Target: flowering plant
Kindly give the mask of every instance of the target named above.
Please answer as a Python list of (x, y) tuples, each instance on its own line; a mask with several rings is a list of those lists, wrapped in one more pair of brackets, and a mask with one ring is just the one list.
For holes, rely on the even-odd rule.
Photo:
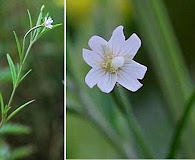
[[(67, 55), (67, 94), (68, 128), (67, 133), (69, 142), (67, 146), (70, 148), (73, 154), (69, 154), (68, 157), (83, 158), (99, 157), (134, 158), (195, 158), (194, 154), (195, 142), (192, 140), (195, 134), (195, 112), (194, 108), (195, 94), (193, 79), (194, 68), (187, 54), (194, 51), (193, 45), (189, 45), (189, 36), (185, 29), (181, 30), (183, 37), (177, 36), (178, 30), (175, 30), (174, 23), (170, 23), (173, 17), (180, 18), (180, 15), (168, 14), (174, 2), (170, 5), (164, 5), (163, 1), (150, 0), (145, 3), (141, 0), (132, 0), (131, 2), (123, 0), (114, 0), (112, 4), (107, 1), (99, 1), (91, 2), (95, 7), (91, 7), (90, 17), (86, 16), (84, 25), (79, 27), (78, 25), (68, 20)], [(82, 144), (85, 143), (86, 148), (92, 144), (96, 147), (96, 153), (88, 153), (88, 149), (77, 148), (75, 144)], [(101, 153), (110, 150), (105, 148), (107, 141), (111, 144), (111, 148), (116, 149), (109, 155)], [(125, 23), (125, 31), (130, 37), (126, 39), (123, 32), (123, 26), (116, 27), (115, 24)], [(75, 12), (71, 12), (74, 7), (74, 2), (70, 0), (69, 5), (70, 11), (69, 20)], [(88, 136), (96, 136), (96, 132), (100, 133), (104, 136), (93, 140), (88, 140)], [(90, 130), (79, 126), (84, 123), (89, 126), (88, 121), (95, 127)], [(126, 7), (129, 12), (126, 16), (122, 15), (123, 10), (120, 6)], [(71, 135), (76, 129), (84, 133), (82, 134), (75, 132), (75, 136)], [(98, 141), (106, 138), (106, 142), (100, 142)], [(88, 42), (89, 48), (83, 47)], [(137, 52), (142, 43), (142, 50)], [(184, 12), (190, 8), (183, 7)], [(76, 114), (80, 119), (74, 120)], [(99, 36), (90, 36), (95, 34), (98, 32)], [(178, 21), (179, 26), (185, 25)], [(188, 43), (187, 47), (179, 47), (184, 45)], [(82, 154), (73, 155), (79, 151)], [(135, 58), (136, 52), (140, 53)], [(135, 92), (140, 91), (134, 94), (128, 91)], [(103, 150), (99, 151), (100, 145)], [(193, 32), (188, 28), (189, 33)], [(77, 10), (79, 5), (75, 5)], [(104, 39), (107, 35), (109, 39)], [(77, 15), (77, 19), (81, 19)], [(140, 81), (145, 77), (144, 81)], [(82, 117), (85, 121), (81, 121)], [(94, 135), (91, 131), (95, 131)], [(77, 62), (75, 66), (75, 59)]]
[[(2, 93), (0, 91), (0, 97), (1, 113), (1, 117), (0, 128), (22, 109), (33, 102), (35, 100), (31, 100), (23, 104), (15, 109), (12, 107), (13, 105), (12, 103), (16, 90), (21, 82), (27, 77), (32, 70), (33, 69), (29, 69), (26, 73), (23, 73), (25, 63), (31, 49), (34, 43), (42, 36), (51, 29), (60, 26), (61, 24), (52, 25), (53, 21), (50, 16), (48, 12), (45, 16), (43, 15), (44, 5), (41, 8), (37, 21), (35, 26), (33, 28), (33, 24), (30, 12), (27, 9), (28, 17), (29, 15), (30, 28), (25, 34), (23, 38), (22, 45), (21, 44), (17, 35), (15, 31), (14, 32), (14, 36), (16, 41), (17, 49), (18, 49), (19, 61), (18, 63), (14, 63), (10, 55), (8, 54), (7, 53), (7, 58), (10, 69), (12, 80), (13, 87), (10, 98), (9, 99), (7, 104), (5, 104)], [(29, 35), (29, 42), (26, 40)], [(12, 108), (12, 112), (10, 114), (9, 112)], [(27, 41), (28, 42), (28, 46), (26, 46)]]

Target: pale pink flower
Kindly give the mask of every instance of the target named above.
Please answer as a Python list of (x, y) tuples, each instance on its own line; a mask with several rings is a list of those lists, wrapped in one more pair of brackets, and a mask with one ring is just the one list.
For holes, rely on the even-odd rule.
[(48, 17), (45, 17), (44, 22), (44, 26), (48, 28), (52, 29), (53, 25), (52, 26), (53, 20), (51, 17), (46, 18)]
[(85, 77), (85, 81), (87, 85), (91, 88), (97, 85), (102, 92), (108, 93), (112, 91), (116, 83), (120, 84), (127, 89), (134, 92), (138, 90), (143, 85), (137, 80), (143, 78), (147, 70), (147, 67), (134, 61), (133, 59), (141, 45), (141, 41), (139, 37), (134, 33), (126, 40), (123, 32), (123, 26), (118, 26), (113, 32), (112, 36), (108, 42), (102, 38), (98, 36), (92, 36), (90, 39), (88, 44), (91, 50), (83, 49), (83, 58), (88, 65), (92, 67), (92, 68)]

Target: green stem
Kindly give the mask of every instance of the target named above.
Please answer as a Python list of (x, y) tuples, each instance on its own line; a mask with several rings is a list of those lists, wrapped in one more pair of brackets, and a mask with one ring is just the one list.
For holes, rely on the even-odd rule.
[(144, 135), (143, 137), (141, 129), (137, 122), (135, 117), (130, 107), (131, 107), (128, 101), (125, 97), (125, 95), (122, 91), (120, 92), (115, 92), (120, 88), (115, 88), (114, 91), (111, 92), (112, 96), (120, 110), (125, 117), (128, 123), (129, 127), (132, 131), (135, 136), (135, 137), (138, 142), (138, 143), (142, 149), (143, 152), (145, 156), (144, 158), (153, 158), (153, 155), (145, 140)]
[(3, 125), (5, 120), (5, 117), (3, 115), (0, 123), (0, 129)]
[(29, 33), (38, 28), (43, 27), (43, 25), (40, 25), (36, 26), (32, 28), (24, 35), (24, 40), (28, 35)]
[[(25, 42), (26, 38), (28, 35), (30, 33), (34, 30), (38, 28), (43, 27), (43, 23), (42, 25), (39, 25), (32, 28), (28, 31), (27, 32), (24, 36), (23, 38), (22, 51), (22, 59), (23, 57), (25, 46)], [(30, 37), (30, 41), (30, 43), (34, 43), (35, 39), (33, 40), (31, 40), (32, 39), (34, 38)]]
[(87, 113), (88, 117), (93, 124), (95, 124), (95, 125), (105, 136), (121, 155), (123, 159), (124, 158), (135, 158), (135, 157), (134, 153), (130, 147), (124, 144), (123, 139), (119, 136), (115, 130), (99, 112), (94, 108), (98, 108), (92, 105), (89, 98), (83, 91), (81, 94), (80, 92), (81, 102), (82, 102), (86, 113)]
[(20, 77), (23, 67), (24, 64), (27, 57), (32, 46), (34, 42), (30, 43), (30, 44), (27, 50), (24, 58), (21, 64), (18, 72), (15, 86), (13, 88), (10, 98), (8, 102), (8, 105), (6, 106), (10, 107), (11, 105), (11, 103), (13, 99), (15, 92), (15, 91), (18, 86), (20, 82)]
[[(126, 143), (116, 130), (100, 112), (97, 108), (98, 108), (93, 102), (90, 98), (88, 94), (86, 92), (80, 85), (77, 78), (76, 79), (75, 73), (72, 69), (71, 67), (69, 68), (68, 69), (68, 74), (71, 78), (72, 76), (72, 82), (76, 85), (73, 87), (75, 87), (79, 95), (79, 100), (80, 98), (79, 104), (82, 105), (83, 109), (82, 107), (81, 110), (76, 107), (71, 107), (71, 104), (68, 98), (67, 99), (67, 111), (69, 111), (76, 114), (81, 116), (85, 118), (85, 119), (88, 118), (88, 122), (89, 121), (94, 124), (95, 127), (102, 133), (105, 138), (113, 147), (116, 151), (120, 154), (121, 158), (127, 158), (125, 159), (132, 158), (136, 158), (135, 153), (132, 149), (131, 146), (126, 144)], [(69, 58), (69, 55), (67, 51), (67, 58)], [(69, 63), (71, 63), (72, 64), (70, 60)]]
[(188, 119), (190, 118), (189, 114), (191, 113), (190, 111), (192, 110), (195, 99), (195, 93), (194, 91), (190, 97), (188, 102), (184, 108), (184, 110), (181, 118), (178, 122), (173, 135), (174, 135), (171, 143), (170, 148), (168, 153), (167, 158), (174, 158), (176, 155), (176, 153), (178, 149), (180, 142), (181, 136)]
[[(31, 48), (35, 41), (34, 41), (30, 42), (30, 43), (25, 54), (25, 56), (20, 64), (19, 70), (17, 74), (17, 77), (15, 85), (14, 84), (13, 88), (10, 98), (8, 102), (7, 108), (11, 108), (11, 104), (15, 93), (16, 89), (20, 83), (21, 82), (20, 79), (21, 74), (23, 67), (24, 64), (29, 53)], [(2, 118), (0, 124), (0, 129), (6, 120), (7, 116), (8, 115), (3, 115), (2, 113)]]

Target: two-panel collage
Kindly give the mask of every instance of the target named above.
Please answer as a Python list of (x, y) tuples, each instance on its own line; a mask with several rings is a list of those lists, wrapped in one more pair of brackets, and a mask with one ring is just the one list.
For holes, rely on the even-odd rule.
[(1, 1), (0, 8), (1, 23), (0, 28), (0, 160), (53, 160), (76, 159), (195, 159), (195, 71), (195, 47), (194, 43), (195, 37), (194, 31), (195, 21), (195, 0), (73, 0), (41, 0), (37, 1), (17, 0)]
[(65, 37), (65, 49), (66, 65), (65, 75), (66, 79), (65, 84), (66, 89), (65, 138), (65, 155), (67, 159), (195, 159), (195, 47), (194, 43), (195, 39), (195, 0), (86, 0), (66, 0), (65, 15), (66, 28)]

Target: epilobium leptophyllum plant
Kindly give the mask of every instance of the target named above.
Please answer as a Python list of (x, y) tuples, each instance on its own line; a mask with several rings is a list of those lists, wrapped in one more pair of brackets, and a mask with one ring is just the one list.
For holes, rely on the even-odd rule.
[(109, 93), (113, 96), (113, 99), (117, 105), (117, 106), (127, 121), (130, 129), (134, 134), (143, 152), (147, 158), (152, 158), (152, 154), (150, 149), (148, 146), (132, 112), (125, 95), (122, 91), (115, 90), (111, 92), (114, 88), (116, 84), (118, 84), (133, 92), (137, 91), (143, 85), (138, 80), (143, 78), (147, 70), (147, 67), (134, 61), (133, 59), (141, 45), (141, 41), (139, 37), (134, 33), (126, 40), (123, 32), (123, 26), (118, 26), (114, 31), (109, 41), (107, 41), (102, 38), (98, 36), (92, 36), (90, 39), (88, 44), (91, 50), (83, 49), (83, 58), (88, 65), (92, 67), (92, 68), (85, 77), (85, 81), (87, 85), (91, 88), (97, 85), (102, 92)]
[(121, 85), (127, 89), (134, 92), (138, 90), (142, 85), (138, 80), (143, 78), (147, 70), (147, 67), (134, 61), (133, 59), (141, 45), (141, 41), (138, 36), (134, 32), (126, 41), (123, 31), (123, 26), (118, 26), (113, 32), (112, 36), (108, 42), (102, 38), (98, 36), (92, 36), (89, 41), (89, 46), (92, 50), (83, 49), (83, 58), (88, 65), (92, 67), (92, 68), (86, 76), (85, 81), (87, 85), (91, 88), (97, 85), (102, 92), (108, 93), (112, 91), (116, 83)]
[[(33, 24), (30, 12), (27, 10), (29, 18), (30, 24), (30, 28), (23, 37), (22, 46), (19, 40), (15, 31), (14, 30), (14, 34), (18, 51), (19, 57), (19, 63), (14, 63), (12, 59), (9, 54), (7, 54), (7, 58), (9, 65), (10, 68), (13, 85), (13, 87), (10, 98), (9, 99), (7, 104), (4, 104), (3, 96), (2, 95), (0, 91), (1, 116), (0, 128), (2, 125), (8, 121), (17, 113), (22, 109), (34, 101), (35, 100), (31, 100), (27, 102), (16, 108), (14, 107), (13, 111), (10, 114), (9, 112), (13, 106), (12, 103), (15, 93), (16, 90), (19, 85), (23, 80), (31, 71), (31, 69), (30, 69), (25, 73), (23, 73), (23, 68), (31, 48), (36, 41), (48, 31), (56, 27), (62, 25), (60, 24), (52, 25), (53, 21), (51, 17), (49, 17), (49, 13), (43, 16), (44, 4), (41, 8), (35, 27)], [(29, 41), (25, 40), (29, 35)], [(25, 44), (28, 43), (28, 45)]]

